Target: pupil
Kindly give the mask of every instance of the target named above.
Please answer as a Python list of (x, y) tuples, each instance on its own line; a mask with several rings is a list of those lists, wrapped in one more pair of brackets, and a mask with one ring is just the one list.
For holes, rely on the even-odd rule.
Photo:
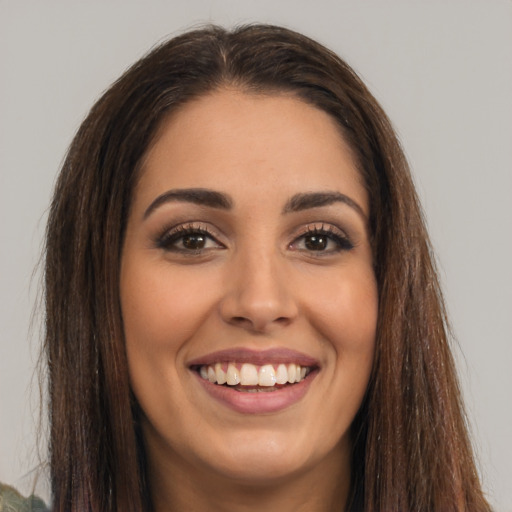
[(326, 237), (322, 235), (309, 235), (305, 240), (305, 244), (307, 248), (307, 249), (316, 251), (325, 249), (327, 245), (327, 237)]
[(203, 248), (205, 243), (205, 237), (200, 234), (191, 234), (183, 237), (183, 246), (188, 249), (195, 250)]

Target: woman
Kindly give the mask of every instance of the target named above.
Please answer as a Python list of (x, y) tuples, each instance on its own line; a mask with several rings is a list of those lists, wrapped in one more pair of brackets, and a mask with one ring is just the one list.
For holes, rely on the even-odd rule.
[(303, 36), (278, 27), (252, 26), (228, 32), (215, 26), (185, 34), (160, 46), (132, 67), (98, 101), (76, 135), (58, 180), (48, 225), (46, 259), (46, 349), (49, 373), (53, 510), (258, 510), (269, 508), (323, 511), (488, 510), (475, 468), (447, 337), (444, 307), (418, 202), (402, 151), (384, 112), (350, 68), (331, 52)]

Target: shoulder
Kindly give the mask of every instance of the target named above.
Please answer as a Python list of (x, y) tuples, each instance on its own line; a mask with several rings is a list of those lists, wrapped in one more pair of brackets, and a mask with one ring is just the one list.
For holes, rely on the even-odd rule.
[(15, 489), (7, 485), (0, 483), (0, 512), (50, 512), (49, 510), (41, 499), (32, 495), (26, 499)]

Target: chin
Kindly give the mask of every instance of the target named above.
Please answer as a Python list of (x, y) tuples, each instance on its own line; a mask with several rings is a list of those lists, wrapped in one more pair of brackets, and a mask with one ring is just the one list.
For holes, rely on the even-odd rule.
[(293, 457), (281, 456), (276, 457), (272, 454), (260, 453), (251, 457), (247, 460), (234, 460), (223, 461), (217, 460), (215, 465), (211, 468), (218, 475), (241, 484), (248, 485), (261, 486), (274, 485), (278, 483), (282, 484), (283, 480), (294, 477), (301, 472), (306, 472), (309, 466), (305, 461), (299, 459), (295, 453)]
[[(330, 462), (335, 452), (337, 454), (336, 459), (339, 463), (339, 454), (343, 452), (342, 442), (334, 447), (323, 445), (321, 438), (315, 443), (314, 439), (305, 440), (297, 438), (292, 440), (294, 434), (286, 433), (278, 433), (266, 431), (261, 433), (250, 432), (237, 436), (233, 436), (216, 450), (205, 456), (209, 459), (210, 470), (222, 477), (247, 485), (261, 486), (281, 484), (289, 478), (295, 478), (301, 474), (305, 474), (314, 468)], [(349, 448), (346, 453), (351, 453)]]

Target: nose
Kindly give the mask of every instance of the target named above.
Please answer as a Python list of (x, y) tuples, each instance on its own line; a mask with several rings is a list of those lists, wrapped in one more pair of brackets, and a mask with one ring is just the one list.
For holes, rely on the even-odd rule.
[(220, 304), (220, 313), (224, 321), (232, 325), (240, 327), (255, 333), (268, 333), (282, 326), (290, 324), (297, 316), (298, 308), (288, 274), (283, 263), (280, 264), (278, 256), (260, 254), (243, 257), (239, 257), (228, 270), (228, 275), (225, 282), (226, 288)]

